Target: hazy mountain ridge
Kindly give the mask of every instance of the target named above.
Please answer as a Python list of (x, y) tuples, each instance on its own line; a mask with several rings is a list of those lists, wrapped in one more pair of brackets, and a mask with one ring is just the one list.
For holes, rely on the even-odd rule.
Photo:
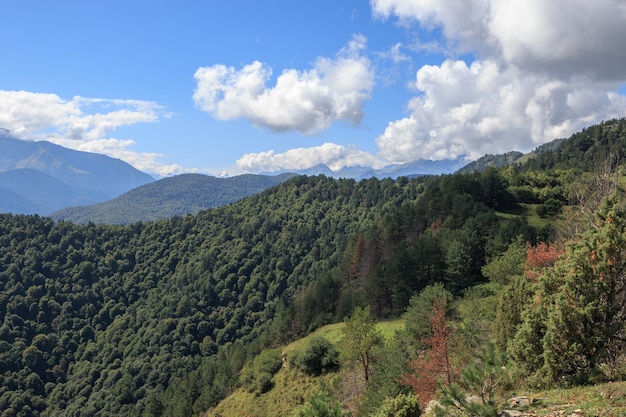
[(68, 206), (91, 204), (108, 200), (136, 187), (154, 181), (152, 177), (136, 169), (127, 163), (104, 155), (72, 150), (44, 141), (34, 142), (21, 140), (11, 136), (6, 130), (0, 130), (0, 187), (12, 191), (13, 194), (3, 193), (0, 197), (0, 211), (21, 214), (38, 214), (45, 215)]
[[(395, 179), (402, 176), (413, 177), (423, 175), (437, 175), (441, 174), (452, 173), (464, 166), (467, 162), (464, 158), (460, 157), (456, 159), (446, 160), (424, 160), (422, 159), (402, 164), (392, 164), (378, 169), (365, 166), (345, 166), (337, 170), (333, 170), (328, 166), (324, 164), (319, 164), (309, 168), (301, 170), (294, 170), (289, 172), (304, 175), (325, 175), (334, 178), (349, 178), (357, 180), (372, 178), (374, 177), (379, 179), (388, 178)], [(265, 173), (267, 175), (275, 175), (276, 173), (271, 174)], [(278, 171), (281, 173), (287, 172), (285, 171)]]
[(108, 198), (106, 194), (92, 190), (75, 188), (41, 171), (29, 168), (21, 168), (0, 172), (0, 186), (19, 198), (10, 199), (8, 193), (0, 198), (0, 212), (9, 212), (25, 214), (45, 214), (71, 201), (98, 201)]
[(67, 207), (50, 214), (53, 219), (82, 223), (129, 224), (140, 221), (149, 221), (197, 213), (201, 210), (208, 209), (235, 202), (242, 198), (250, 196), (282, 182), (296, 175), (323, 175), (333, 178), (345, 178), (359, 180), (371, 178), (396, 178), (400, 176), (413, 177), (423, 175), (432, 175), (451, 172), (461, 161), (420, 161), (399, 165), (393, 165), (377, 170), (369, 167), (359, 166), (347, 167), (334, 171), (324, 164), (320, 164), (305, 170), (275, 174), (246, 174), (237, 176), (220, 178), (201, 174), (183, 174), (165, 178), (132, 190), (109, 201), (91, 205)]
[[(160, 219), (187, 214), (233, 202), (277, 184), (294, 175), (324, 175), (334, 178), (349, 178), (354, 179), (411, 177), (454, 172), (464, 163), (462, 159), (438, 161), (419, 160), (410, 163), (390, 165), (380, 169), (363, 166), (347, 166), (335, 171), (322, 164), (300, 171), (265, 174), (250, 174), (221, 178), (198, 174), (185, 174), (156, 181), (151, 177), (122, 161), (99, 154), (71, 150), (45, 141), (34, 142), (17, 139), (4, 129), (0, 129), (0, 190), (4, 191), (0, 197), (0, 211), (16, 214), (29, 214), (50, 215), (54, 218), (83, 223), (93, 221), (101, 223), (122, 224)], [(127, 196), (122, 194), (155, 182), (154, 187), (138, 190)]]
[(165, 178), (136, 188), (109, 201), (87, 206), (69, 207), (51, 214), (53, 219), (84, 223), (129, 224), (141, 221), (148, 221), (168, 218), (190, 214), (195, 214), (202, 210), (208, 209), (235, 202), (245, 197), (253, 195), (293, 177), (296, 174), (284, 174), (276, 176), (266, 176), (249, 174), (225, 178), (221, 178), (200, 174), (183, 174)]

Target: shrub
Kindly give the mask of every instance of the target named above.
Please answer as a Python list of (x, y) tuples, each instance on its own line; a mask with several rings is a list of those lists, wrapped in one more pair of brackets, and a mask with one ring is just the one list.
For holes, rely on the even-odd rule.
[(373, 417), (419, 417), (421, 414), (421, 409), (419, 403), (418, 397), (412, 394), (402, 394), (402, 393), (394, 398), (388, 398), (384, 400), (381, 406)]
[(298, 413), (298, 417), (343, 417), (348, 415), (343, 413), (340, 403), (334, 400), (326, 393), (322, 392), (323, 393), (314, 394), (309, 400), (305, 407), (300, 409)]
[(273, 375), (281, 368), (282, 362), (280, 349), (271, 349), (260, 353), (254, 360), (243, 369), (240, 375), (240, 382), (250, 393), (254, 392), (260, 395), (269, 391), (273, 387), (272, 380)]
[(325, 372), (335, 370), (339, 365), (338, 352), (330, 341), (321, 336), (313, 336), (310, 340), (305, 348), (292, 354), (291, 363), (302, 371), (310, 375), (320, 375)]

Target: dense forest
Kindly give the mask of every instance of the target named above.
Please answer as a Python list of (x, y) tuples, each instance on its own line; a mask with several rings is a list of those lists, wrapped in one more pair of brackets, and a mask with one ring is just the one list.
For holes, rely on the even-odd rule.
[[(0, 215), (0, 416), (190, 416), (208, 410), (242, 384), (266, 386), (245, 372), (251, 360), (317, 328), (365, 312), (373, 320), (406, 317), (405, 338), (386, 348), (389, 365), (382, 360), (369, 380), (360, 415), (375, 414), (383, 403), (409, 391), (427, 398), (424, 385), (404, 374), (412, 369), (427, 369), (415, 352), (436, 352), (435, 336), (447, 341), (444, 320), (457, 321), (456, 357), (461, 363), (493, 341), (493, 355), (502, 355), (534, 384), (579, 383), (597, 379), (606, 366), (619, 376), (617, 363), (624, 358), (624, 281), (622, 274), (626, 215), (619, 192), (619, 170), (626, 156), (626, 120), (613, 120), (588, 128), (559, 143), (559, 147), (514, 164), (466, 173), (414, 178), (353, 180), (298, 176), (261, 193), (229, 205), (186, 216), (129, 225), (79, 225), (38, 216)], [(474, 319), (453, 308), (453, 301), (475, 297), (492, 307), (474, 309)], [(447, 398), (461, 398), (453, 380), (463, 381), (461, 370), (450, 368)], [(540, 300), (535, 308), (523, 309), (531, 300)], [(602, 287), (588, 277), (601, 277)], [(559, 294), (579, 294), (569, 299)]]

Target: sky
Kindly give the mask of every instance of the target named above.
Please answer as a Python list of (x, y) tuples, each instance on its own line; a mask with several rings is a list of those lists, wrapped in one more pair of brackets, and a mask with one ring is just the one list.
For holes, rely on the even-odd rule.
[(69, 148), (105, 154), (123, 160), (156, 177), (192, 172), (221, 176), (305, 169), (323, 163), (334, 169), (358, 165), (377, 167), (420, 160), (476, 159), (483, 155), (513, 151), (527, 152), (548, 141), (564, 137), (603, 120), (626, 117), (626, 0), (228, 0), (1, 0), (0, 5), (0, 126), (23, 140), (47, 140)]

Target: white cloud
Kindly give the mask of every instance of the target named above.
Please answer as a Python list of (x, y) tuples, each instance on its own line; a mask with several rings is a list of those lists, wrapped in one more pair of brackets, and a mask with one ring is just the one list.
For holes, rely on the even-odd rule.
[(396, 17), (403, 23), (418, 22), (423, 30), (439, 29), (445, 36), (444, 43), (453, 54), (468, 53), (477, 57), (472, 63), (450, 59), (439, 65), (426, 65), (417, 71), (415, 87), (422, 93), (410, 101), (407, 107), (410, 113), (407, 117), (389, 123), (383, 134), (377, 138), (381, 156), (395, 162), (406, 162), (417, 158), (442, 159), (465, 155), (472, 159), (488, 153), (497, 153), (515, 149), (527, 151), (540, 144), (558, 137), (564, 137), (584, 127), (604, 119), (626, 116), (626, 97), (616, 92), (625, 81), (626, 50), (619, 45), (626, 36), (626, 4), (621, 0), (600, 0), (596, 2), (580, 0), (371, 0), (373, 15), (383, 19)]
[(313, 68), (305, 71), (286, 69), (277, 77), (275, 86), (271, 87), (267, 86), (272, 74), (271, 68), (257, 60), (239, 69), (219, 64), (208, 67), (200, 67), (194, 75), (197, 81), (197, 87), (193, 96), (194, 101), (199, 108), (219, 120), (248, 119), (254, 126), (279, 132), (288, 131), (298, 131), (305, 134), (312, 134), (328, 128), (336, 121), (348, 121), (355, 125), (359, 124), (362, 118), (364, 102), (369, 98), (374, 82), (374, 76), (369, 60), (363, 55), (366, 39), (362, 36), (358, 35), (332, 59), (328, 58), (318, 58)]
[(485, 21), (489, 14), (489, 6), (490, 0), (371, 0), (372, 13), (376, 18), (387, 19), (393, 16), (397, 17), (404, 23), (409, 23), (416, 20), (427, 30), (432, 30), (436, 28), (441, 28), (447, 40), (452, 43), (448, 47), (455, 46), (465, 50), (474, 50), (478, 47), (484, 47), (485, 31)]
[(506, 62), (528, 69), (548, 71), (554, 75), (570, 76), (574, 74), (586, 74), (597, 78), (616, 79), (625, 79), (622, 69), (626, 64), (626, 51), (623, 47), (623, 40), (626, 35), (626, 3), (622, 0), (599, 0), (592, 2), (585, 0), (531, 1), (515, 0), (492, 0), (490, 6), (491, 12), (487, 27), (488, 34), (500, 48), (502, 56)]
[(398, 63), (407, 61), (411, 61), (410, 57), (404, 54), (399, 50), (402, 46), (401, 42), (396, 44), (392, 46), (389, 52), (389, 55), (393, 63)]
[(469, 66), (462, 61), (447, 60), (440, 66), (424, 66), (418, 71), (416, 85), (424, 94), (411, 100), (409, 104), (410, 116), (390, 123), (383, 134), (377, 140), (380, 156), (399, 163), (420, 159), (446, 159), (464, 156), (473, 160), (487, 153), (499, 153), (511, 150), (527, 151), (544, 142), (560, 137), (564, 137), (603, 118), (619, 117), (626, 114), (626, 97), (612, 93), (605, 83), (584, 78), (561, 81), (545, 76), (524, 72), (514, 67), (501, 68), (495, 61), (476, 61)]
[(425, 29), (441, 28), (450, 46), (456, 46), (459, 52), (479, 53), (483, 58), (500, 58), (521, 68), (531, 68), (537, 70), (561, 71), (567, 75), (589, 73), (605, 76), (622, 76), (621, 68), (626, 64), (626, 52), (621, 44), (626, 32), (626, 3), (622, 0), (599, 0), (592, 2), (583, 0), (370, 0), (374, 16), (385, 19), (395, 16), (404, 21), (417, 21)]
[(307, 148), (299, 148), (291, 149), (283, 153), (277, 153), (272, 150), (266, 152), (246, 154), (239, 159), (236, 164), (239, 169), (250, 172), (274, 172), (284, 170), (300, 170), (312, 167), (319, 164), (325, 164), (335, 171), (345, 166), (354, 166), (358, 165), (380, 167), (382, 163), (369, 153), (357, 150), (355, 147), (346, 146), (330, 143), (326, 143), (319, 146)]
[(135, 153), (129, 149), (135, 144), (133, 140), (123, 140), (106, 137), (117, 128), (138, 123), (153, 123), (158, 121), (160, 117), (170, 117), (164, 108), (153, 102), (137, 100), (128, 100), (75, 97), (70, 100), (61, 99), (57, 94), (0, 90), (0, 127), (8, 129), (15, 137), (31, 140), (46, 140), (73, 149), (104, 154), (124, 160), (141, 170), (165, 175), (181, 171), (178, 165), (165, 165), (158, 162), (160, 155), (151, 153)]

